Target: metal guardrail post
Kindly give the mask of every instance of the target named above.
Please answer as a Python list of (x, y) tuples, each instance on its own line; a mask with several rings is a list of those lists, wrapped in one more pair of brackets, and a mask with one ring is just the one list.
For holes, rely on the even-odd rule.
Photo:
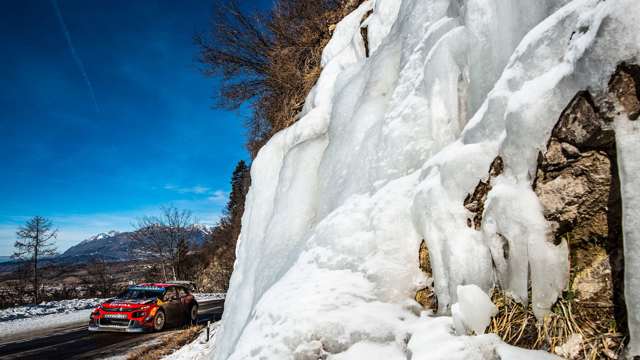
[(206, 341), (209, 342), (210, 334), (210, 320), (207, 321), (206, 336)]

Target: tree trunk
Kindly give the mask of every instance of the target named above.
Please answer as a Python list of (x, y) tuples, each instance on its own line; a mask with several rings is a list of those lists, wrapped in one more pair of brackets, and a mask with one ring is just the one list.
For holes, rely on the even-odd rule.
[(37, 267), (38, 261), (38, 254), (39, 236), (40, 238), (39, 229), (39, 224), (37, 224), (36, 227), (36, 235), (33, 260), (34, 264), (34, 300), (35, 304), (38, 304), (38, 294), (39, 290), (38, 281), (38, 271)]
[(165, 265), (164, 261), (161, 262), (161, 263), (163, 275), (163, 281), (166, 282), (167, 280)]

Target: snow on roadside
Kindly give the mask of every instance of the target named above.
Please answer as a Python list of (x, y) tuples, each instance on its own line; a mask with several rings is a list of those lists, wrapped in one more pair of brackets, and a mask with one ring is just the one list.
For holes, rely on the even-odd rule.
[(9, 308), (0, 310), (0, 323), (13, 320), (31, 318), (36, 316), (40, 316), (52, 314), (67, 313), (72, 311), (90, 309), (94, 308), (106, 299), (93, 298), (88, 299), (74, 299), (57, 301), (43, 302), (37, 305), (31, 305)]
[(7, 337), (53, 327), (57, 327), (80, 322), (89, 320), (89, 316), (92, 310), (106, 299), (92, 298), (90, 299), (76, 299), (46, 302), (36, 305), (22, 306), (0, 310), (0, 340)]
[(90, 314), (93, 309), (88, 309), (84, 310), (69, 310), (65, 312), (32, 317), (23, 319), (18, 319), (4, 322), (0, 322), (0, 341), (6, 337), (48, 328), (63, 326), (84, 321), (88, 323)]
[(210, 325), (210, 338), (207, 342), (206, 335), (206, 328), (203, 330), (196, 340), (184, 346), (175, 352), (163, 358), (163, 360), (190, 360), (211, 359), (214, 348), (215, 339), (220, 322), (217, 322)]

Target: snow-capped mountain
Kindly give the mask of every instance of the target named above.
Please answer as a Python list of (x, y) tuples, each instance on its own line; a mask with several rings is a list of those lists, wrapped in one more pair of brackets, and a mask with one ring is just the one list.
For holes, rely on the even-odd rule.
[[(617, 166), (608, 164), (603, 175), (619, 179), (622, 214), (617, 213), (624, 230), (624, 288), (630, 340), (627, 354), (640, 356), (640, 198), (638, 191), (640, 129), (637, 123), (637, 69), (618, 71), (624, 62), (640, 64), (640, 8), (636, 0), (543, 0), (539, 1), (413, 0), (368, 0), (339, 23), (323, 53), (321, 74), (297, 123), (275, 135), (260, 151), (251, 168), (252, 183), (247, 200), (222, 327), (216, 339), (216, 359), (547, 359), (553, 355), (508, 346), (497, 336), (479, 334), (495, 311), (486, 295), (498, 287), (517, 303), (531, 307), (536, 319), (543, 321), (568, 287), (576, 249), (575, 213), (557, 213), (570, 207), (560, 195), (579, 188), (564, 175), (556, 178), (542, 174), (584, 160), (582, 155), (605, 143), (617, 149)], [(437, 300), (430, 312), (414, 300), (421, 289), (430, 289)], [(586, 136), (617, 135), (591, 147), (582, 148)], [(418, 255), (423, 245), (429, 259), (429, 274), (422, 270)], [(616, 162), (616, 155), (602, 151), (588, 156)], [(569, 350), (559, 345), (549, 349), (560, 355)], [(591, 288), (585, 287), (573, 293), (583, 297)], [(361, 32), (367, 32), (369, 58)], [(606, 186), (614, 198), (617, 184)]]
[[(98, 256), (106, 260), (116, 261), (129, 260), (133, 258), (129, 251), (129, 247), (131, 239), (131, 232), (124, 232), (110, 231), (106, 233), (100, 233), (84, 240), (78, 244), (71, 247), (57, 257), (58, 260), (73, 261), (83, 261)], [(200, 245), (205, 241), (207, 230), (206, 226), (196, 226), (197, 231), (192, 240), (196, 244)]]

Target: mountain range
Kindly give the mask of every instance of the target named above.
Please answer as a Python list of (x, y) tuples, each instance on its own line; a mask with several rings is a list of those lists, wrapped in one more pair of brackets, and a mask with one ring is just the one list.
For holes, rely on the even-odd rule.
[[(65, 262), (82, 262), (98, 256), (107, 261), (116, 261), (131, 260), (136, 257), (130, 253), (129, 249), (132, 232), (126, 232), (110, 231), (106, 233), (101, 233), (84, 240), (78, 244), (71, 247), (61, 254), (56, 257), (59, 260)], [(193, 244), (200, 245), (205, 242), (207, 230), (205, 226), (197, 226), (197, 230), (194, 234), (191, 240)]]
[[(92, 236), (71, 247), (62, 253), (51, 257), (42, 258), (41, 264), (78, 264), (87, 262), (94, 258), (98, 257), (111, 262), (132, 260), (136, 258), (144, 258), (144, 254), (136, 255), (130, 253), (129, 248), (132, 232), (124, 232), (110, 231)], [(193, 244), (200, 245), (204, 243), (208, 230), (206, 226), (202, 225), (196, 225), (197, 230), (194, 234), (191, 240)], [(13, 271), (19, 263), (8, 256), (0, 256), (0, 272)]]

